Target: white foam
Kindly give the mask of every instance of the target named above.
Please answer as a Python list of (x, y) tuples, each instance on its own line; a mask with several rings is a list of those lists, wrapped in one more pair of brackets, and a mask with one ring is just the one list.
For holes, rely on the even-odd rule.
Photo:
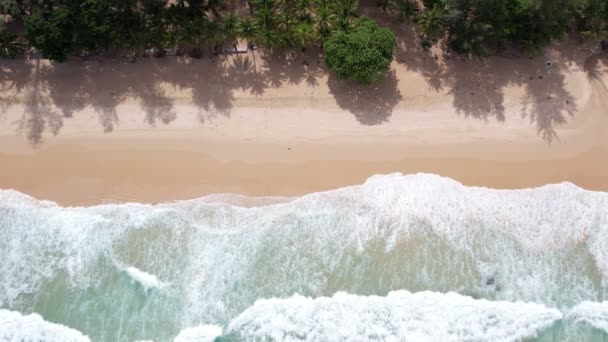
[(597, 329), (603, 330), (604, 332), (608, 333), (608, 300), (601, 303), (597, 302), (590, 302), (586, 301), (576, 306), (566, 315), (566, 319), (574, 322), (578, 324), (585, 324)]
[(443, 294), (432, 292), (422, 292), (414, 294), (404, 291), (390, 292), (387, 297), (369, 296), (361, 296), (339, 293), (330, 298), (324, 297), (314, 299), (296, 295), (287, 299), (277, 299), (259, 300), (230, 323), (226, 333), (245, 340), (308, 341), (324, 341), (328, 340), (359, 341), (367, 340), (390, 341), (516, 341), (535, 336), (561, 318), (561, 314), (558, 310), (531, 303), (518, 303), (478, 300), (452, 293)]
[(218, 194), (213, 194), (191, 200), (177, 201), (177, 203), (184, 204), (189, 202), (200, 203), (217, 204), (248, 208), (268, 206), (283, 203), (287, 203), (297, 198), (297, 197), (274, 196), (254, 197), (245, 196), (245, 195), (225, 193)]
[(211, 342), (222, 335), (222, 328), (218, 326), (214, 325), (198, 325), (200, 326), (191, 327), (183, 329), (174, 340), (174, 342)]
[[(34, 310), (35, 298), (55, 296), (78, 299), (83, 291), (93, 296), (90, 301), (107, 301), (96, 313), (82, 313), (90, 323), (103, 316), (113, 322), (145, 326), (150, 330), (161, 329), (130, 310), (135, 306), (126, 305), (120, 320), (110, 308), (126, 301), (122, 282), (126, 273), (144, 287), (166, 286), (162, 294), (150, 302), (151, 308), (166, 310), (173, 326), (187, 326), (202, 322), (228, 322), (260, 298), (284, 298), (296, 293), (313, 297), (333, 295), (337, 291), (356, 293), (382, 293), (401, 288), (413, 291), (459, 292), (477, 297), (507, 301), (531, 301), (551, 307), (569, 308), (585, 300), (605, 299), (608, 292), (608, 193), (587, 191), (568, 183), (521, 190), (497, 190), (465, 186), (451, 179), (426, 174), (410, 175), (373, 176), (363, 184), (305, 196), (276, 204), (270, 199), (249, 208), (242, 197), (226, 200), (225, 195), (158, 205), (130, 203), (78, 208), (64, 208), (50, 202), (42, 202), (14, 191), (0, 191), (0, 307)], [(139, 268), (130, 273), (121, 266), (115, 269), (114, 265), (135, 265)], [(57, 317), (69, 316), (71, 306), (66, 305)]]
[(0, 309), (0, 341), (30, 342), (77, 342), (90, 341), (89, 338), (78, 331), (62, 325), (48, 322), (44, 320), (40, 315), (34, 313), (27, 315), (22, 315), (21, 313), (2, 309)]
[(166, 284), (161, 281), (154, 275), (140, 270), (140, 269), (131, 266), (124, 269), (127, 274), (135, 281), (142, 285), (146, 289), (157, 288), (159, 289), (164, 287)]

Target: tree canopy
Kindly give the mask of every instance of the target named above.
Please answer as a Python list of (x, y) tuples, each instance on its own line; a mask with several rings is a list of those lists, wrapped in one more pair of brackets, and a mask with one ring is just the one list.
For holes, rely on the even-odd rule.
[[(186, 51), (197, 51), (193, 55), (200, 55), (204, 48), (217, 53), (221, 44), (233, 44), (240, 39), (258, 43), (262, 48), (273, 49), (305, 48), (309, 46), (326, 46), (325, 42), (333, 36), (338, 37), (350, 32), (360, 13), (358, 0), (249, 0), (235, 7), (236, 2), (225, 0), (0, 0), (0, 16), (22, 22), (25, 27), (25, 37), (30, 45), (39, 49), (45, 57), (61, 62), (71, 55), (87, 54), (105, 51), (128, 51), (139, 55), (148, 49), (175, 48)], [(582, 39), (608, 40), (608, 0), (378, 0), (379, 8), (406, 25), (416, 25), (420, 34), (420, 44), (427, 49), (441, 41), (457, 53), (480, 55), (494, 51), (500, 52), (510, 45), (518, 47), (532, 56), (552, 41), (576, 29)], [(3, 30), (0, 51), (13, 51), (14, 35)]]
[(325, 53), (325, 61), (329, 68), (335, 72), (339, 78), (356, 80), (361, 82), (368, 83), (381, 80), (388, 71), (396, 49), (396, 42), (394, 34), (388, 29), (379, 27), (374, 21), (365, 17), (356, 20), (348, 30), (340, 29), (333, 32), (325, 42), (323, 46)]
[[(506, 1), (484, 0), (424, 0), (425, 10), (421, 15), (420, 25), (423, 32), (434, 42), (438, 37), (445, 35), (451, 48), (455, 51), (460, 53), (480, 55), (489, 50), (501, 51), (510, 43), (517, 45), (530, 54), (534, 54), (554, 39), (558, 39), (570, 30), (575, 20), (590, 6), (595, 2), (601, 2), (605, 8), (608, 0), (528, 0)], [(600, 21), (605, 22), (607, 18), (605, 11)]]

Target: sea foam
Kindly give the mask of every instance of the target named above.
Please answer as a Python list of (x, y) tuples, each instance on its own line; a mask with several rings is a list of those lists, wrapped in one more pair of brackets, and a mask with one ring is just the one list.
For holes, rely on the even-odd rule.
[(406, 291), (390, 292), (387, 297), (369, 296), (360, 296), (338, 293), (331, 297), (311, 298), (296, 296), (286, 299), (276, 299), (260, 300), (232, 321), (227, 332), (238, 340), (313, 341), (411, 341), (517, 341), (536, 336), (538, 332), (550, 326), (562, 316), (558, 310), (531, 303), (518, 303), (477, 300), (453, 293), (443, 294), (430, 292), (410, 293)]
[(89, 338), (78, 331), (59, 324), (50, 323), (42, 319), (41, 315), (35, 314), (23, 315), (18, 312), (0, 309), (0, 340), (5, 341), (26, 342), (30, 341), (43, 342), (89, 342)]
[[(332, 296), (339, 291), (363, 296), (384, 295), (394, 290), (450, 292), (501, 302), (532, 302), (566, 312), (583, 301), (600, 302), (608, 299), (608, 193), (584, 190), (568, 183), (518, 190), (497, 190), (465, 186), (453, 180), (428, 174), (373, 176), (363, 184), (278, 202), (266, 201), (261, 206), (233, 205), (234, 201), (221, 202), (218, 197), (154, 205), (132, 203), (66, 208), (9, 190), (0, 191), (0, 307), (62, 318), (61, 323), (76, 327), (95, 340), (113, 339), (104, 331), (119, 331), (127, 340), (174, 337), (182, 327), (211, 322), (225, 326), (261, 298), (287, 298), (297, 293), (311, 298)], [(95, 310), (75, 312), (82, 300), (97, 304)], [(146, 294), (137, 287), (146, 285), (172, 284)], [(64, 305), (54, 306), (39, 298), (63, 298)], [(129, 272), (114, 265), (128, 265), (146, 273)], [(99, 318), (105, 318), (108, 326), (98, 327)]]
[(200, 326), (191, 327), (183, 329), (174, 340), (174, 342), (212, 342), (218, 337), (222, 336), (222, 328), (218, 326), (214, 325), (198, 325)]
[(127, 274), (135, 281), (139, 283), (140, 285), (146, 289), (157, 288), (162, 288), (166, 285), (155, 276), (155, 275), (147, 273), (131, 266), (124, 269)]
[(597, 302), (583, 302), (575, 307), (567, 314), (566, 319), (574, 322), (578, 324), (585, 324), (608, 333), (608, 301), (599, 303)]

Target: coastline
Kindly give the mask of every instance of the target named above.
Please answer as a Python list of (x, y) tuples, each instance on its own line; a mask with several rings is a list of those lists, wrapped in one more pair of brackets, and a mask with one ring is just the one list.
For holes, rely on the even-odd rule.
[[(337, 82), (320, 66), (313, 72), (302, 66), (302, 59), (314, 57), (299, 56), (287, 68), (269, 58), (258, 56), (253, 67), (251, 56), (227, 57), (214, 63), (208, 60), (181, 62), (174, 59), (146, 60), (131, 64), (115, 61), (73, 61), (59, 66), (37, 61), (12, 61), (4, 68), (0, 98), (7, 100), (0, 110), (0, 188), (17, 190), (37, 198), (56, 201), (63, 205), (89, 205), (107, 202), (137, 201), (154, 203), (194, 198), (217, 193), (232, 193), (253, 196), (295, 196), (361, 183), (374, 174), (427, 172), (449, 177), (468, 185), (498, 188), (522, 188), (567, 181), (587, 189), (608, 191), (608, 96), (605, 66), (599, 60), (595, 79), (583, 68), (585, 55), (565, 56), (570, 47), (531, 60), (496, 57), (489, 62), (469, 61), (436, 65), (437, 81), (423, 68), (414, 68), (398, 56), (388, 80), (370, 90)], [(276, 84), (242, 85), (265, 71), (265, 78), (282, 77)], [(549, 55), (557, 64), (552, 70), (544, 70), (541, 63)], [(289, 79), (290, 69), (304, 68), (301, 77)], [(24, 75), (25, 63), (39, 63)], [(197, 70), (194, 80), (188, 71)]]

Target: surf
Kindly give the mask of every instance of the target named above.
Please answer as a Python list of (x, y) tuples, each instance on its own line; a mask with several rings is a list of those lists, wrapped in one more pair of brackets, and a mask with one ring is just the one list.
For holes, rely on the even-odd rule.
[[(0, 190), (0, 253), (5, 261), (0, 266), (0, 308), (21, 312), (36, 312), (49, 321), (69, 326), (96, 340), (174, 339), (183, 329), (199, 326), (219, 326), (225, 336), (232, 321), (263, 300), (286, 300), (297, 294), (312, 301), (344, 293), (361, 298), (385, 297), (396, 291), (445, 294), (453, 292), (472, 300), (499, 303), (531, 303), (566, 314), (582, 303), (601, 303), (606, 300), (608, 273), (608, 193), (587, 191), (567, 182), (532, 189), (500, 190), (465, 186), (451, 179), (427, 174), (407, 175), (393, 174), (370, 177), (364, 184), (288, 199), (261, 199), (214, 195), (199, 199), (154, 205), (133, 203), (80, 207), (64, 207), (10, 190)], [(593, 319), (557, 319), (554, 328), (582, 324), (602, 334), (603, 315), (595, 315)], [(97, 317), (105, 317), (108, 323), (101, 325)]]

